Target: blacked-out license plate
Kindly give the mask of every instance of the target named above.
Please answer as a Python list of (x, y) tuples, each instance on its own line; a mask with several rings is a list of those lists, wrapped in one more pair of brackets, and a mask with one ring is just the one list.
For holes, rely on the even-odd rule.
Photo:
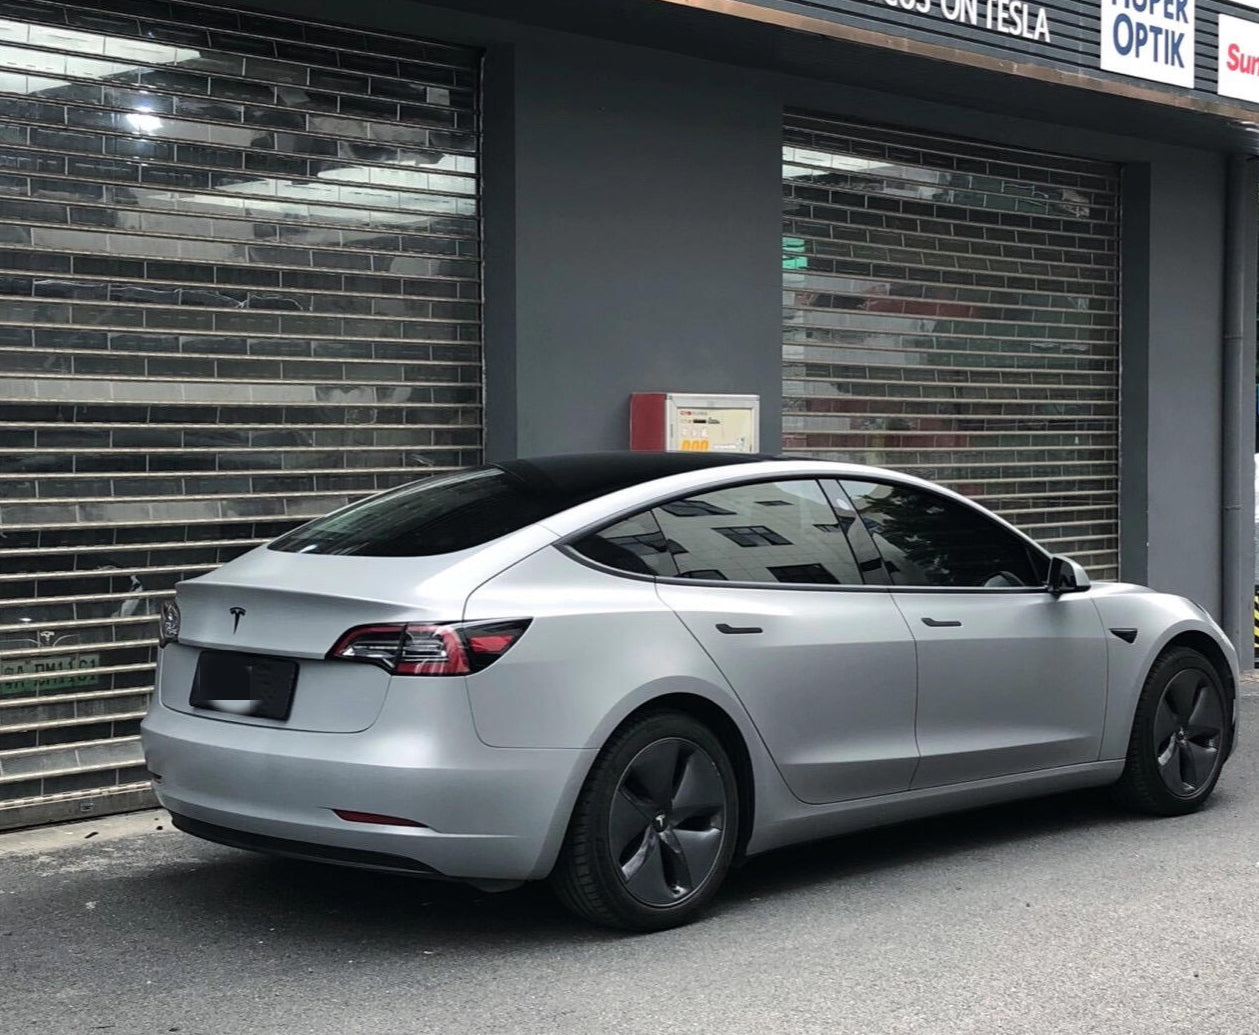
[(199, 657), (189, 703), (194, 707), (247, 716), (286, 720), (290, 714), (299, 665), (293, 661), (238, 652), (203, 651)]

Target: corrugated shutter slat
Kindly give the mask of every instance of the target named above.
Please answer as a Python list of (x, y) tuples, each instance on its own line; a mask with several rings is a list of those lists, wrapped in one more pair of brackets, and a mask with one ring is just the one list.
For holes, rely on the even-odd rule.
[(145, 777), (136, 733), (153, 685), (155, 613), (178, 580), (203, 573), (310, 516), (423, 475), (465, 467), (481, 460), (482, 391), (479, 175), (479, 53), (470, 49), (181, 2), (130, 9), (98, 0), (64, 4), (29, 0), (0, 18), (0, 444), (0, 828), (143, 804)]

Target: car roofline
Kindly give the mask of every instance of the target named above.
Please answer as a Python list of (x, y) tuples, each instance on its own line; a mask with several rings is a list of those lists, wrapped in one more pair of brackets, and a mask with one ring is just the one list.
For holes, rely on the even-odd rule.
[(789, 477), (863, 478), (915, 487), (946, 497), (981, 512), (1017, 535), (1046, 557), (1052, 556), (1052, 552), (1004, 518), (954, 490), (914, 475), (876, 466), (814, 458), (744, 454), (750, 458), (744, 463), (718, 464), (640, 482), (608, 493), (557, 512), (537, 522), (562, 541), (687, 490), (699, 492), (779, 474)]

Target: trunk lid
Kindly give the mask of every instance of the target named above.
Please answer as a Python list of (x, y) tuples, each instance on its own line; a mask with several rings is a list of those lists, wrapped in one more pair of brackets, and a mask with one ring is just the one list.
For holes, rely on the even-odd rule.
[[(176, 597), (181, 617), (179, 640), (160, 651), (159, 694), (165, 707), (214, 720), (322, 732), (357, 732), (371, 726), (383, 706), (392, 679), (386, 671), (368, 664), (325, 660), (326, 654), (350, 627), (387, 623), (461, 620), (468, 594), (492, 574), (554, 538), (549, 532), (528, 529), (482, 548), (428, 557), (375, 557), (289, 553), (259, 548), (207, 575), (178, 584)], [(281, 720), (193, 706), (190, 699), (199, 657), (205, 649), (288, 659), (298, 666), (290, 716)]]

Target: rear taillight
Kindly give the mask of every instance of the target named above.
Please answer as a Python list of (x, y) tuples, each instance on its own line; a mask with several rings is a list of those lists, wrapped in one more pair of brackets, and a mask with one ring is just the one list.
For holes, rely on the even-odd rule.
[(530, 618), (503, 621), (470, 623), (418, 623), (370, 625), (354, 627), (343, 634), (327, 655), (328, 660), (359, 661), (377, 665), (396, 675), (446, 676), (471, 674), (486, 668), (510, 649), (530, 625)]

